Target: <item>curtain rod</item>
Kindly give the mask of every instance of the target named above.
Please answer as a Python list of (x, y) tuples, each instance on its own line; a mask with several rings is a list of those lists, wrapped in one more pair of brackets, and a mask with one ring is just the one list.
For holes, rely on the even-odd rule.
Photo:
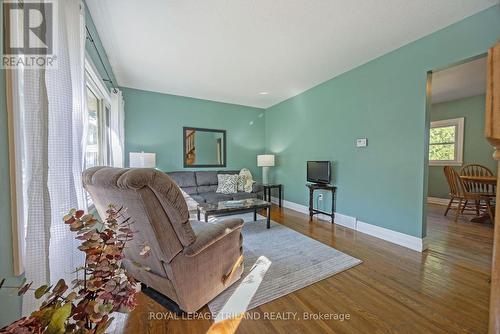
[(106, 82), (110, 82), (113, 88), (113, 92), (117, 94), (117, 91), (116, 86), (108, 72), (100, 53), (94, 40), (87, 25), (85, 25), (86, 31), (87, 32), (86, 37), (92, 44), (97, 53), (99, 59), (107, 76), (107, 79), (103, 78), (101, 79)]

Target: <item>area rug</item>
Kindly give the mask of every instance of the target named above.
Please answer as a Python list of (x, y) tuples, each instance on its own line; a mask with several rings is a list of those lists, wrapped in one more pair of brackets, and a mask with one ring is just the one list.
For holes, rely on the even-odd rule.
[[(244, 271), (241, 279), (219, 295), (208, 304), (211, 313), (217, 317), (220, 311), (227, 312), (227, 304), (234, 303), (234, 295), (238, 295), (235, 299), (251, 299), (246, 301), (236, 301), (237, 304), (245, 303), (247, 311), (348, 269), (360, 264), (362, 261), (275, 222), (271, 222), (271, 228), (266, 230), (265, 217), (259, 216), (257, 221), (253, 221), (253, 214), (248, 214), (237, 216), (245, 219), (245, 223), (242, 232), (243, 237)], [(255, 286), (251, 293), (247, 292), (245, 298), (241, 297), (241, 292), (234, 293), (237, 289), (241, 290), (243, 285), (250, 283)], [(258, 260), (260, 264), (264, 258), (267, 265), (260, 275), (251, 272)], [(254, 283), (258, 279), (258, 284)]]

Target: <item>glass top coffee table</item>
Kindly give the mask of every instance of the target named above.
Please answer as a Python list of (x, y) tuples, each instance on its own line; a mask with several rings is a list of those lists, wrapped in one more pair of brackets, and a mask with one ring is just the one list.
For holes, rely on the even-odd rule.
[(205, 222), (208, 222), (208, 216), (220, 216), (236, 214), (240, 213), (253, 212), (255, 222), (257, 219), (257, 211), (260, 209), (267, 209), (267, 228), (270, 229), (270, 219), (271, 203), (263, 200), (257, 199), (244, 199), (240, 200), (224, 201), (216, 203), (203, 203), (199, 204), (197, 208), (197, 212), (198, 220), (200, 220), (201, 213), (203, 213), (205, 217)]

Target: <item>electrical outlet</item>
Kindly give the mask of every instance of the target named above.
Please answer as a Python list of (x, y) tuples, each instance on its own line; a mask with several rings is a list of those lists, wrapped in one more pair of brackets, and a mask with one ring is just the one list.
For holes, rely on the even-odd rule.
[(323, 200), (323, 194), (319, 194), (318, 196), (318, 200), (321, 201)]

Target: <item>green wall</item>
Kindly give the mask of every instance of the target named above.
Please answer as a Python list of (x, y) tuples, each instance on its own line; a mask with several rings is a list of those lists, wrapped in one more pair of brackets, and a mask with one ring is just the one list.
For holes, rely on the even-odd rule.
[[(491, 146), (486, 140), (484, 136), (485, 101), (486, 97), (484, 95), (475, 96), (457, 100), (435, 104), (431, 106), (430, 121), (436, 121), (463, 117), (465, 118), (464, 135), (463, 160), (464, 164), (477, 163), (488, 167), (497, 175), (497, 165), (492, 156), (493, 151)], [(428, 195), (432, 197), (444, 198), (448, 198), (449, 189), (444, 175), (442, 166), (429, 166), (428, 191)], [(459, 171), (459, 166), (455, 168)]]
[[(86, 52), (92, 60), (93, 63), (100, 74), (102, 79), (108, 79), (108, 75), (115, 85), (117, 82), (110, 64), (105, 50), (103, 46), (90, 13), (87, 6), (85, 6), (86, 26), (95, 42), (96, 48), (92, 44), (89, 39), (86, 39), (86, 44), (85, 46)], [(112, 87), (111, 82), (107, 81), (106, 84), (108, 88)], [(99, 59), (99, 53), (102, 56)], [(98, 53), (96, 50), (97, 47)]]
[[(367, 63), (266, 110), (266, 149), (278, 156), (278, 166), (272, 169), (277, 180), (284, 184), (284, 195), (287, 200), (307, 206), (308, 193), (305, 187), (306, 173), (305, 165), (307, 160), (333, 160), (333, 181), (338, 187), (337, 212), (356, 217), (361, 221), (418, 237), (425, 236), (425, 219), (426, 207), (423, 199), (427, 196), (427, 150), (428, 117), (426, 113), (426, 73), (430, 70), (441, 68), (467, 58), (481, 54), (497, 42), (500, 35), (500, 7), (497, 5)], [(360, 149), (355, 147), (355, 138), (368, 138), (368, 147)]]
[(127, 88), (122, 88), (125, 102), (125, 127), (126, 165), (128, 166), (128, 152), (156, 152), (157, 167), (164, 171), (184, 170), (183, 165), (183, 149), (182, 130), (183, 126), (220, 129), (227, 130), (227, 169), (249, 168), (256, 179), (260, 178), (260, 171), (256, 166), (256, 156), (264, 152), (264, 110), (255, 108), (177, 96)]

